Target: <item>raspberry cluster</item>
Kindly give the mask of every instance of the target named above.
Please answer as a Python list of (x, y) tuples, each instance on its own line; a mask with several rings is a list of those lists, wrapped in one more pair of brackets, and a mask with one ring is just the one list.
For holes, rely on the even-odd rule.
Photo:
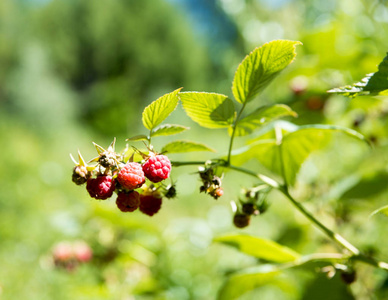
[[(72, 181), (78, 185), (82, 185), (86, 183), (86, 189), (91, 197), (100, 200), (105, 200), (112, 197), (113, 193), (117, 193), (116, 204), (119, 210), (123, 212), (132, 212), (138, 209), (145, 214), (151, 216), (158, 212), (161, 207), (163, 197), (170, 198), (174, 197), (176, 193), (174, 185), (166, 185), (161, 182), (170, 177), (171, 163), (169, 159), (166, 155), (159, 154), (152, 151), (147, 155), (137, 150), (136, 150), (144, 160), (137, 162), (133, 161), (134, 153), (129, 158), (127, 157), (128, 149), (126, 149), (121, 153), (115, 152), (115, 139), (110, 146), (106, 150), (97, 144), (93, 143), (98, 152), (98, 156), (87, 163), (96, 163), (91, 166), (87, 164), (80, 153), (78, 162), (72, 158), (76, 165), (73, 170)], [(146, 183), (148, 179), (149, 184)]]

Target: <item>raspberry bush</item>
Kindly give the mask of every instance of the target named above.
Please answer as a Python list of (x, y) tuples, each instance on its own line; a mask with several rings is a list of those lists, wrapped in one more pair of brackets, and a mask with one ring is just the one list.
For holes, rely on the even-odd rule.
[[(267, 212), (271, 208), (267, 195), (275, 189), (339, 248), (337, 253), (301, 254), (276, 242), (248, 235), (233, 234), (216, 238), (217, 242), (234, 246), (240, 251), (266, 261), (269, 265), (252, 270), (243, 270), (229, 277), (219, 293), (219, 299), (232, 299), (264, 283), (274, 283), (282, 279), (278, 276), (285, 270), (312, 264), (325, 265), (317, 269), (333, 277), (337, 271), (348, 285), (355, 281), (358, 264), (363, 263), (388, 272), (388, 264), (364, 252), (322, 223), (296, 199), (294, 190), (301, 167), (312, 152), (324, 151), (332, 139), (350, 140), (360, 148), (367, 148), (370, 142), (357, 131), (339, 126), (320, 124), (298, 126), (288, 121), (277, 121), (282, 118), (293, 119), (298, 114), (285, 104), (266, 105), (256, 97), (294, 60), (296, 47), (300, 42), (284, 40), (276, 40), (255, 49), (241, 62), (236, 71), (232, 86), (233, 99), (225, 94), (184, 91), (180, 88), (157, 99), (144, 109), (141, 120), (148, 133), (135, 135), (127, 140), (128, 144), (123, 151), (116, 152), (114, 140), (107, 150), (94, 143), (98, 156), (87, 163), (80, 154), (73, 171), (72, 180), (78, 185), (85, 184), (90, 196), (97, 199), (106, 199), (117, 193), (116, 204), (121, 212), (131, 212), (138, 209), (149, 217), (159, 212), (163, 201), (177, 196), (175, 184), (169, 178), (175, 167), (197, 165), (196, 176), (201, 185), (199, 191), (215, 199), (239, 199), (231, 201), (234, 216), (232, 222), (238, 228), (244, 228), (252, 224), (251, 219)], [(175, 124), (162, 124), (175, 109), (180, 102), (188, 117), (205, 129), (226, 129), (229, 139), (229, 146), (225, 153), (205, 161), (170, 161), (170, 154), (197, 151), (216, 151), (201, 143), (185, 140), (175, 140), (156, 150), (151, 142), (154, 138), (173, 135), (184, 132), (190, 128)], [(380, 64), (378, 73), (370, 75), (359, 84), (329, 91), (349, 96), (384, 93), (388, 90), (387, 77), (387, 59)], [(233, 171), (256, 180), (256, 184), (242, 189), (240, 195), (227, 195), (222, 184), (224, 176), (228, 176), (227, 171)], [(258, 161), (268, 172), (264, 176), (245, 163), (251, 160)], [(250, 137), (245, 146), (235, 149), (234, 144), (236, 138)], [(139, 150), (130, 143), (144, 142), (144, 149)], [(375, 213), (386, 212), (386, 206)], [(296, 90), (298, 96), (302, 91)]]

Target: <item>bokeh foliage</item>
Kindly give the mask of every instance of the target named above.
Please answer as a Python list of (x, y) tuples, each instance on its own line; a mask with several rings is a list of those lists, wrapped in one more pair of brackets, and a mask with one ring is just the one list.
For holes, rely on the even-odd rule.
[[(350, 127), (365, 135), (376, 146), (366, 154), (347, 144), (333, 144), (331, 153), (313, 155), (300, 171), (295, 190), (307, 206), (325, 223), (338, 230), (363, 249), (387, 260), (388, 245), (384, 238), (387, 221), (385, 214), (368, 215), (386, 204), (387, 160), (387, 103), (385, 97), (348, 99), (325, 93), (328, 89), (356, 82), (366, 74), (374, 72), (387, 51), (386, 44), (388, 13), (385, 1), (347, 0), (321, 2), (317, 0), (253, 1), (230, 0), (210, 1), (218, 14), (227, 19), (237, 28), (238, 36), (229, 35), (228, 47), (215, 47), (219, 41), (213, 31), (210, 42), (199, 24), (202, 20), (180, 6), (179, 1), (94, 1), (81, 0), (27, 1), (1, 0), (0, 5), (0, 136), (2, 148), (0, 207), (0, 299), (214, 299), (227, 274), (245, 267), (256, 266), (258, 260), (225, 246), (211, 243), (214, 237), (237, 231), (232, 228), (229, 201), (237, 199), (240, 187), (251, 186), (255, 181), (228, 173), (224, 181), (225, 195), (216, 202), (199, 193), (195, 169), (186, 167), (174, 171), (172, 179), (177, 180), (178, 198), (164, 203), (162, 211), (153, 217), (122, 214), (113, 209), (114, 201), (99, 202), (89, 200), (84, 190), (79, 189), (70, 182), (71, 162), (68, 156), (79, 148), (86, 158), (94, 156), (91, 140), (106, 147), (115, 135), (124, 149), (124, 139), (139, 133), (143, 108), (164, 93), (182, 87), (187, 91), (195, 90), (231, 94), (230, 84), (238, 63), (252, 49), (273, 39), (283, 38), (302, 41), (296, 62), (263, 92), (262, 102), (289, 104), (298, 114), (297, 124), (323, 123)], [(275, 192), (268, 212), (254, 221), (244, 232), (271, 239), (300, 253), (335, 251), (333, 247)], [(337, 276), (332, 282), (302, 269), (285, 274), (275, 283), (247, 294), (240, 299), (313, 299), (319, 292), (317, 285), (349, 295)], [(50, 254), (53, 245), (61, 240), (87, 240), (95, 254), (93, 261), (70, 273), (53, 267)], [(371, 296), (383, 300), (387, 293), (386, 274), (361, 265), (358, 281), (350, 287), (356, 299)], [(196, 124), (181, 117), (179, 108), (170, 118), (191, 127), (190, 137), (222, 152), (228, 134), (202, 132)], [(173, 158), (196, 159), (198, 154), (177, 155)], [(205, 4), (201, 2), (202, 13), (209, 13)]]

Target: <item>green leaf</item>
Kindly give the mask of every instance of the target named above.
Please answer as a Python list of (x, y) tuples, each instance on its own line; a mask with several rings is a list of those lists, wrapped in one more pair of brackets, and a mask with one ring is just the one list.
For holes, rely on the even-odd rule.
[[(235, 131), (235, 136), (244, 136), (250, 134), (255, 130), (260, 128), (270, 122), (283, 117), (290, 116), (296, 117), (298, 115), (291, 108), (286, 105), (280, 104), (276, 104), (276, 105), (261, 107), (239, 121)], [(229, 131), (230, 135), (232, 130), (230, 127)]]
[(233, 162), (235, 165), (234, 157), (236, 154), (236, 160), (240, 163), (244, 162), (251, 158), (256, 158), (261, 164), (274, 173), (285, 177), (286, 182), (291, 185), (295, 182), (296, 177), (303, 163), (311, 153), (325, 148), (336, 134), (343, 134), (367, 145), (367, 142), (363, 136), (357, 132), (353, 130), (337, 126), (325, 125), (308, 125), (301, 126), (295, 131), (284, 135), (280, 143), (274, 139), (264, 140), (260, 140), (247, 146), (232, 152), (233, 158)]
[(137, 141), (148, 140), (148, 137), (145, 135), (137, 135), (135, 136), (134, 136), (130, 138), (126, 139), (126, 141)]
[(386, 216), (388, 216), (388, 205), (387, 205), (385, 206), (384, 206), (376, 210), (370, 214), (370, 217), (372, 217), (378, 214), (382, 214)]
[(277, 162), (279, 163), (279, 171), (280, 169), (280, 162), (277, 155), (276, 157), (273, 156), (277, 153), (274, 149), (276, 146), (276, 139), (263, 139), (250, 144), (232, 151), (232, 158), (233, 164), (239, 166), (254, 158), (258, 159), (265, 155), (270, 155), (266, 158), (271, 162), (271, 165), (267, 166), (268, 169), (276, 173), (277, 173), (274, 169), (273, 165)]
[(143, 124), (147, 129), (151, 130), (153, 129), (167, 118), (175, 109), (179, 101), (178, 94), (182, 88), (180, 88), (172, 92), (164, 95), (153, 102), (144, 109), (142, 116), (142, 120)]
[(261, 47), (254, 50), (248, 55), (245, 58), (238, 67), (233, 82), (232, 91), (236, 100), (241, 103), (246, 103), (252, 100), (260, 92), (285, 68), (292, 62), (296, 55), (295, 47), (301, 43), (296, 41), (282, 40), (276, 40), (265, 44)]
[(185, 92), (179, 94), (181, 101), (186, 112), (189, 117), (200, 125), (207, 128), (225, 128), (232, 124), (235, 116), (235, 108), (232, 100), (226, 96), (221, 94), (200, 92)]
[(388, 173), (384, 171), (376, 173), (371, 176), (365, 176), (361, 178), (352, 186), (346, 191), (342, 194), (341, 199), (364, 199), (374, 197), (379, 194), (383, 192), (388, 188), (387, 184), (388, 180)]
[(328, 278), (326, 273), (320, 272), (316, 276), (309, 285), (305, 287), (303, 295), (301, 299), (304, 300), (312, 300), (310, 299), (319, 300), (324, 300), (328, 299), (333, 300), (352, 300), (356, 299), (352, 294), (349, 288), (341, 279), (339, 272), (332, 278)]
[(154, 129), (151, 133), (151, 137), (161, 136), (174, 135), (180, 133), (189, 129), (189, 127), (181, 126), (183, 125), (164, 124)]
[(271, 284), (276, 282), (276, 277), (281, 273), (276, 267), (272, 266), (263, 265), (258, 268), (254, 268), (251, 270), (246, 270), (230, 276), (221, 288), (218, 295), (218, 300), (231, 300), (236, 299), (240, 296), (250, 291), (265, 285)]
[(345, 96), (352, 97), (367, 95), (388, 95), (388, 52), (387, 55), (379, 65), (378, 67), (378, 71), (374, 73), (368, 74), (361, 81), (350, 86), (346, 86), (332, 89), (327, 92), (332, 93), (340, 94)]
[(216, 238), (215, 241), (218, 242), (235, 247), (240, 251), (246, 254), (262, 259), (273, 262), (281, 263), (293, 261), (300, 258), (300, 255), (291, 249), (281, 245), (273, 241), (252, 236), (239, 234), (233, 235), (228, 235)]
[(284, 137), (281, 146), (282, 159), (284, 166), (286, 181), (290, 184), (294, 184), (296, 176), (303, 163), (312, 152), (323, 149), (329, 144), (336, 134), (341, 134), (351, 138), (365, 145), (369, 144), (362, 135), (355, 131), (350, 129), (337, 126), (325, 125), (309, 125), (305, 126), (302, 126), (296, 131), (289, 134)]
[(163, 147), (161, 152), (174, 153), (192, 152), (197, 151), (205, 151), (216, 152), (215, 150), (203, 144), (189, 141), (181, 140), (177, 141), (176, 141), (169, 143)]

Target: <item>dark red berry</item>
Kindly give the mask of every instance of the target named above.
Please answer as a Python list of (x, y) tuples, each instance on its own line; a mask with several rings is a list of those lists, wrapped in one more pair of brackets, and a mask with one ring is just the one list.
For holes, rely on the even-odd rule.
[(141, 195), (140, 198), (140, 204), (139, 208), (141, 212), (150, 216), (152, 216), (160, 210), (162, 202), (162, 198), (154, 196), (155, 195)]
[(135, 191), (128, 192), (130, 193), (122, 192), (118, 193), (118, 196), (116, 200), (116, 204), (120, 211), (125, 212), (132, 212), (138, 208), (140, 203), (140, 197), (139, 193)]
[(341, 278), (344, 283), (349, 284), (353, 283), (356, 279), (356, 273), (353, 269), (351, 270), (341, 271)]
[(111, 197), (115, 189), (115, 182), (112, 178), (111, 176), (99, 176), (96, 178), (90, 178), (87, 180), (87, 184), (86, 188), (92, 198), (103, 200), (107, 199)]
[(325, 104), (323, 100), (320, 96), (311, 96), (311, 97), (307, 99), (306, 105), (309, 110), (315, 111), (319, 111), (323, 109)]
[(242, 228), (247, 227), (250, 223), (250, 216), (245, 214), (237, 213), (234, 216), (233, 221), (234, 225), (239, 228)]
[(171, 163), (167, 156), (163, 155), (157, 155), (155, 156), (151, 156), (143, 165), (143, 170), (146, 177), (152, 182), (156, 183), (166, 179), (169, 177), (171, 169)]

